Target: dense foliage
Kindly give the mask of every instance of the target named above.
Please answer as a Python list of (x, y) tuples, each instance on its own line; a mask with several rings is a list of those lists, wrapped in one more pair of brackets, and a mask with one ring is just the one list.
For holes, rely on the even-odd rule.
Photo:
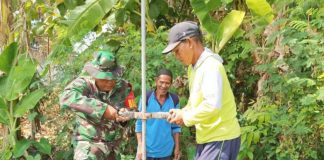
[(319, 4), (312, 1), (290, 3), (286, 8), (277, 8), (279, 13), (283, 15), (278, 18), (269, 26), (265, 41), (259, 53), (262, 63), (255, 66), (255, 70), (262, 76), (263, 80), (261, 92), (255, 101), (242, 116), (243, 135), (242, 138), (243, 142), (241, 156), (246, 155), (251, 158), (260, 159), (266, 157), (266, 159), (321, 159), (323, 156), (323, 93), (323, 66), (324, 51), (323, 44), (324, 40), (323, 33), (323, 13), (317, 8)]
[[(185, 106), (188, 96), (186, 68), (178, 62), (172, 54), (163, 57), (160, 53), (166, 45), (168, 29), (175, 23), (185, 20), (193, 20), (200, 23), (205, 34), (205, 44), (223, 57), (225, 66), (237, 101), (238, 115), (242, 129), (241, 144), (239, 159), (322, 159), (324, 155), (324, 62), (324, 0), (154, 0), (147, 0), (146, 21), (147, 30), (146, 45), (146, 67), (147, 89), (154, 88), (154, 77), (157, 70), (162, 67), (170, 68), (174, 74), (174, 82), (171, 90), (180, 95), (180, 104)], [(71, 159), (70, 139), (73, 122), (73, 112), (52, 112), (56, 115), (49, 115), (58, 103), (57, 95), (71, 80), (78, 76), (85, 62), (92, 58), (95, 51), (99, 49), (109, 49), (115, 53), (119, 63), (125, 67), (124, 78), (132, 83), (138, 100), (141, 93), (141, 69), (140, 0), (51, 0), (37, 1), (2, 0), (1, 4), (0, 29), (0, 121), (3, 131), (0, 140), (0, 159)], [(183, 159), (193, 159), (195, 152), (195, 132), (193, 128), (182, 127), (181, 143)], [(133, 159), (136, 151), (136, 142), (133, 130), (134, 125), (132, 121), (127, 128), (129, 133), (120, 147), (120, 159)], [(46, 136), (35, 136), (45, 128), (49, 128), (53, 121), (65, 122), (65, 125), (57, 126), (59, 134), (54, 134), (53, 138)], [(31, 123), (31, 136), (27, 137), (20, 132), (24, 121)]]

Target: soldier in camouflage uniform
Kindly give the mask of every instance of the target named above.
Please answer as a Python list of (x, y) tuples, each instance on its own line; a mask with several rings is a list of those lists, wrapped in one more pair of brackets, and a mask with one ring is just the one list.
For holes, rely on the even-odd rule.
[(73, 81), (65, 88), (63, 93), (60, 96), (60, 103), (62, 108), (71, 108), (76, 114), (76, 125), (72, 142), (74, 149), (74, 159), (78, 160), (89, 159), (115, 159), (115, 152), (121, 140), (121, 136), (120, 131), (122, 127), (118, 121), (123, 121), (127, 119), (118, 115), (118, 109), (126, 107), (134, 107), (134, 96), (130, 84), (121, 78), (122, 69), (116, 63), (114, 55), (107, 51), (99, 51), (95, 59), (84, 66), (83, 71), (80, 76)]

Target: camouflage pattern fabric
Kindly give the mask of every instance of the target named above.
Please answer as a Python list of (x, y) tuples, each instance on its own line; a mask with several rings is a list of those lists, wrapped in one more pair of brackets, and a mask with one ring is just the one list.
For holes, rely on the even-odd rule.
[(96, 58), (92, 61), (92, 65), (93, 64), (97, 66), (102, 70), (107, 70), (115, 68), (117, 66), (115, 57), (112, 52), (106, 51), (98, 51)]
[[(115, 87), (109, 92), (100, 92), (95, 84), (95, 80), (90, 76), (80, 76), (80, 77), (71, 82), (64, 90), (60, 97), (60, 103), (62, 108), (71, 108), (76, 114), (76, 124), (72, 143), (73, 143), (75, 149), (75, 153), (83, 152), (92, 153), (88, 156), (98, 155), (91, 151), (96, 150), (91, 148), (101, 148), (100, 150), (106, 155), (112, 151), (117, 152), (116, 149), (111, 148), (111, 146), (118, 146), (121, 141), (122, 131), (122, 126), (120, 123), (103, 118), (103, 115), (106, 109), (108, 104), (113, 106), (119, 108), (123, 107), (125, 98), (126, 98), (130, 91), (129, 83), (124, 80), (118, 80)], [(106, 147), (96, 147), (97, 143), (107, 144)], [(90, 146), (84, 144), (86, 141)]]
[(87, 141), (78, 141), (75, 148), (74, 159), (75, 160), (114, 160), (115, 158), (114, 152), (112, 152), (110, 145), (102, 142), (96, 143), (91, 143)]
[(111, 52), (107, 51), (99, 51), (96, 56), (94, 60), (92, 62), (86, 63), (83, 70), (89, 74), (89, 75), (98, 79), (118, 80), (122, 75), (123, 69), (122, 67), (116, 64), (116, 60), (114, 55)]

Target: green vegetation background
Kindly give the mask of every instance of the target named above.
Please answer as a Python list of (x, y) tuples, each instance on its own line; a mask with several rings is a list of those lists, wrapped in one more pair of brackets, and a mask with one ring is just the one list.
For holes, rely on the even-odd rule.
[[(223, 57), (226, 70), (237, 101), (238, 117), (242, 128), (241, 145), (239, 159), (308, 159), (322, 159), (324, 155), (324, 109), (324, 35), (324, 15), (323, 0), (167, 0), (148, 0), (146, 14), (147, 37), (146, 38), (147, 88), (154, 88), (154, 75), (159, 68), (166, 67), (173, 71), (175, 79), (171, 90), (180, 95), (180, 104), (185, 106), (188, 96), (186, 69), (172, 55), (162, 56), (161, 52), (166, 45), (168, 29), (175, 23), (186, 20), (192, 20), (200, 23), (205, 34), (205, 44)], [(0, 119), (2, 132), (0, 139), (0, 159), (71, 159), (73, 150), (70, 145), (74, 113), (60, 110), (58, 104), (58, 95), (65, 86), (80, 73), (84, 63), (92, 58), (95, 50), (102, 49), (111, 49), (116, 55), (119, 61), (126, 69), (123, 77), (132, 83), (138, 100), (141, 92), (141, 67), (140, 0), (25, 0), (1, 0), (0, 45), (0, 90)], [(133, 121), (125, 131), (125, 139), (119, 149), (119, 159), (134, 159), (137, 144), (133, 130)], [(184, 159), (193, 159), (195, 152), (195, 133), (194, 128), (183, 127), (181, 138), (181, 149)]]

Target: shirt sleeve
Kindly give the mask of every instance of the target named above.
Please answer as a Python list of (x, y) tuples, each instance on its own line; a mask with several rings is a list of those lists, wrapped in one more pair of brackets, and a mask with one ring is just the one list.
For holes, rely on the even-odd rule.
[(95, 123), (99, 123), (101, 120), (103, 115), (106, 110), (108, 105), (105, 103), (97, 99), (88, 97), (83, 94), (87, 92), (89, 88), (88, 89), (87, 82), (83, 79), (79, 78), (75, 80), (65, 88), (63, 92), (60, 96), (60, 103), (63, 109), (64, 108), (71, 108), (73, 111), (82, 113), (83, 114), (87, 117), (91, 118)]
[[(142, 131), (142, 120), (141, 119), (137, 119), (136, 121), (135, 128), (135, 132), (137, 133), (141, 133)], [(142, 102), (141, 97), (138, 104), (138, 111), (141, 112), (142, 110), (142, 105), (141, 100)]]
[[(222, 93), (223, 87), (222, 88), (223, 83), (222, 76), (218, 68), (222, 66), (219, 63), (218, 66), (209, 67), (203, 66), (206, 67), (204, 71), (201, 84), (202, 102), (197, 105), (199, 106), (190, 106), (189, 105), (188, 110), (184, 110), (183, 115), (183, 120), (186, 126), (190, 126), (203, 122), (207, 121), (212, 117), (213, 117), (218, 113), (221, 108)], [(198, 85), (200, 84), (196, 84), (194, 85)], [(194, 98), (196, 97), (191, 97)]]

